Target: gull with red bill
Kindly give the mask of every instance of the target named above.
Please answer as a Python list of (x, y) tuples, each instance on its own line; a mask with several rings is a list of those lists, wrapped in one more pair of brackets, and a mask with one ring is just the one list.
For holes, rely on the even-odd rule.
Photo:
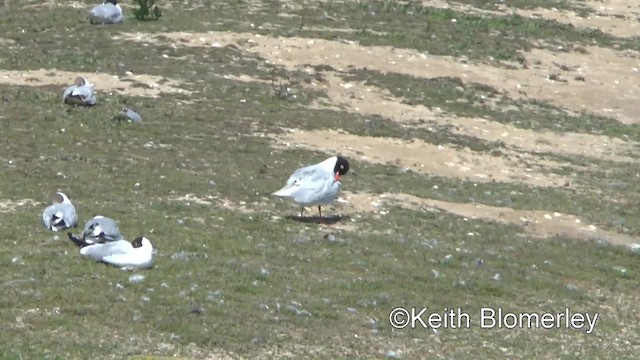
[(303, 216), (304, 206), (318, 206), (321, 223), (324, 223), (320, 206), (330, 204), (335, 198), (339, 192), (341, 185), (340, 178), (348, 172), (349, 168), (349, 162), (345, 159), (339, 156), (333, 156), (320, 163), (303, 167), (296, 170), (289, 178), (285, 186), (271, 195), (292, 198), (297, 204), (301, 205), (301, 217)]

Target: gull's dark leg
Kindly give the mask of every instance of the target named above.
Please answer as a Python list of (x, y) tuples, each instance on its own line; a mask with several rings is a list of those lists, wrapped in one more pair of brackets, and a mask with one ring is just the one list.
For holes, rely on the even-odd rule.
[(302, 218), (303, 216), (304, 206), (301, 206), (301, 213), (300, 217)]
[(320, 217), (320, 223), (322, 224), (326, 224), (322, 216), (321, 210), (321, 206), (318, 206)]

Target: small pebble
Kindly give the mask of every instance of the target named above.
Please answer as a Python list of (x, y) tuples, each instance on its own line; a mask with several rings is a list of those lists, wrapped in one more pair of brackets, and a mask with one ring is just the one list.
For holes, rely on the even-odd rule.
[(133, 283), (137, 283), (141, 282), (145, 279), (145, 275), (139, 274), (134, 274), (129, 277), (129, 281)]

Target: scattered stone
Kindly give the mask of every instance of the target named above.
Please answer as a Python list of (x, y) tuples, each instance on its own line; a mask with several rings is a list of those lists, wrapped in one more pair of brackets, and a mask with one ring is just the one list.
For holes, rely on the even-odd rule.
[(204, 309), (197, 304), (192, 304), (190, 309), (190, 313), (198, 315), (200, 315), (204, 313)]
[(346, 310), (351, 313), (354, 314), (356, 314), (360, 312), (356, 309), (351, 307), (347, 307), (347, 309)]
[(440, 272), (434, 269), (431, 269), (432, 273), (434, 277), (435, 278), (437, 279), (441, 277), (441, 276)]
[(170, 256), (171, 260), (188, 261), (190, 260), (190, 253), (182, 252), (178, 252), (180, 253), (175, 253)]
[(129, 277), (129, 281), (132, 283), (137, 283), (141, 282), (145, 279), (145, 275), (139, 274), (134, 274)]
[(500, 281), (501, 279), (501, 274), (499, 273), (495, 273), (493, 277), (491, 278), (495, 281)]
[(327, 234), (323, 237), (330, 242), (335, 242), (337, 241), (335, 236), (332, 234)]
[(261, 268), (260, 273), (260, 274), (262, 277), (266, 277), (270, 275), (269, 269), (268, 271), (266, 268)]
[(293, 240), (294, 243), (305, 244), (310, 242), (311, 240), (310, 236), (303, 234), (299, 234), (295, 236)]
[(399, 359), (400, 357), (396, 351), (390, 350), (387, 353), (387, 358), (390, 359)]
[(223, 291), (221, 290), (216, 290), (218, 291), (209, 292), (208, 297), (207, 295), (207, 300), (211, 302), (218, 299), (223, 295)]
[(579, 290), (577, 286), (575, 284), (571, 283), (570, 283), (566, 285), (566, 288), (571, 291), (577, 291)]
[(145, 302), (149, 302), (150, 301), (150, 297), (149, 297), (145, 295), (143, 295), (142, 297), (141, 295), (141, 300)]
[(451, 262), (453, 259), (453, 255), (451, 254), (449, 254), (445, 256), (441, 261), (442, 264), (443, 262), (443, 264)]

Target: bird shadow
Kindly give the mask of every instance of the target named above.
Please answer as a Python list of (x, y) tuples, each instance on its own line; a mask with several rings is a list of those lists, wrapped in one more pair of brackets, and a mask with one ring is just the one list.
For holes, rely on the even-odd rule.
[(335, 224), (342, 221), (350, 219), (350, 216), (342, 216), (336, 215), (328, 217), (324, 217), (320, 218), (319, 216), (298, 216), (290, 215), (285, 217), (286, 219), (295, 221), (303, 223), (322, 224), (324, 220), (324, 224), (331, 225)]

